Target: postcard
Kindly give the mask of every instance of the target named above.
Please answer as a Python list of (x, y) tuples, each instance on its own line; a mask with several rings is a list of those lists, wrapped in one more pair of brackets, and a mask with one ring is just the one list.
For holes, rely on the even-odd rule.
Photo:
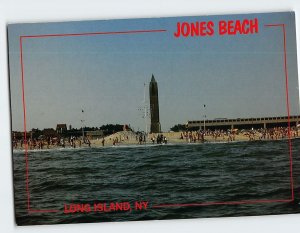
[(300, 212), (299, 200), (300, 190), (300, 122), (295, 20), (294, 12), (159, 18), (8, 24), (8, 47), (10, 84), (15, 217), (17, 225), (31, 225), (177, 219), (240, 216), (292, 214)]

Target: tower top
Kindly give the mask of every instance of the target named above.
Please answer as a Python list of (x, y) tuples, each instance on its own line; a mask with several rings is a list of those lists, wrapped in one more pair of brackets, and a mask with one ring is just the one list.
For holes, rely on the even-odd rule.
[(161, 131), (161, 127), (159, 119), (159, 110), (158, 91), (158, 85), (155, 79), (153, 74), (152, 73), (151, 81), (149, 84), (149, 95), (151, 114), (151, 119), (150, 132), (153, 133), (160, 133)]
[(152, 75), (151, 82), (156, 82), (156, 81), (153, 74)]

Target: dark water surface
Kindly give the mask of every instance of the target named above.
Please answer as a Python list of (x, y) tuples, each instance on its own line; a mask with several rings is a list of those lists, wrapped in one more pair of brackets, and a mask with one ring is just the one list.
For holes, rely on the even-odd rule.
[[(298, 213), (300, 209), (298, 198), (299, 194), (300, 161), (299, 157), (300, 147), (300, 140), (295, 138), (292, 142), (293, 148), (293, 171), (296, 201), (284, 203), (269, 203), (226, 205), (192, 206), (178, 206), (158, 208), (152, 208), (162, 204), (184, 204), (195, 203), (267, 200), (284, 200), (291, 199), (290, 171), (289, 149), (287, 140), (278, 141), (192, 144), (143, 146), (123, 146), (102, 148), (78, 149), (62, 149), (43, 151), (34, 151), (28, 152), (30, 205), (31, 210), (52, 209), (60, 211), (56, 213), (27, 213), (27, 200), (24, 152), (13, 152), (16, 219), (18, 225), (116, 221), (210, 217)], [(77, 203), (92, 203), (129, 202), (133, 205), (134, 201), (149, 201), (147, 210), (139, 211), (135, 210), (124, 212), (120, 211), (107, 213), (99, 212), (64, 214), (64, 204)]]

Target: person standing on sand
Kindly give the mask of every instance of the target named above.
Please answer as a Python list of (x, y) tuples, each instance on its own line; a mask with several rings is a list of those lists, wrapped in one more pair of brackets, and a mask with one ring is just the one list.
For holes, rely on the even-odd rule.
[(155, 142), (155, 137), (153, 137), (155, 136), (151, 137), (152, 144), (156, 143)]
[(105, 140), (103, 136), (102, 143), (103, 148), (104, 147), (105, 141)]
[(203, 144), (205, 140), (204, 137), (204, 132), (201, 132), (201, 141)]

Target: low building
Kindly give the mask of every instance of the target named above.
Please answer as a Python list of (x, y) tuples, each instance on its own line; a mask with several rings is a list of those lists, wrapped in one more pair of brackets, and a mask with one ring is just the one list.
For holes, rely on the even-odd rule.
[(57, 124), (56, 128), (56, 132), (60, 134), (65, 133), (67, 130), (67, 125), (65, 124)]
[(188, 121), (186, 125), (188, 129), (192, 130), (199, 129), (213, 129), (211, 130), (218, 129), (247, 129), (256, 128), (254, 129), (263, 128), (286, 127), (290, 124), (291, 127), (294, 127), (298, 125), (300, 121), (300, 116), (280, 116), (278, 117), (274, 117), (252, 118), (240, 118), (232, 119), (222, 118), (211, 120), (206, 120)]

